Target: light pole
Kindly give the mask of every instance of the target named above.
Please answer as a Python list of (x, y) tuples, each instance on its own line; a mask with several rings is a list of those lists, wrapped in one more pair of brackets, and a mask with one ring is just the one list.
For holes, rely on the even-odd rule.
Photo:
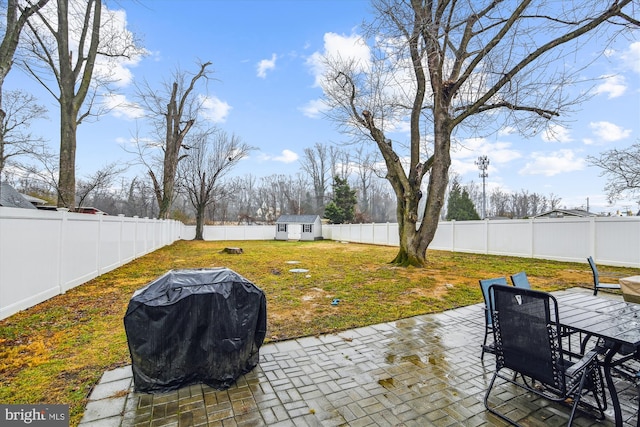
[(488, 175), (487, 171), (489, 163), (489, 158), (485, 155), (477, 157), (479, 158), (475, 163), (478, 167), (480, 171), (479, 175), (482, 179), (482, 190), (483, 194), (482, 207), (482, 219), (486, 219), (486, 199), (485, 180)]

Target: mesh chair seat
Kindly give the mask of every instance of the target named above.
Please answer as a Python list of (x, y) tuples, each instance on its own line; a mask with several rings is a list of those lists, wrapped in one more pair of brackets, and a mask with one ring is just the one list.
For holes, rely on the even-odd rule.
[(510, 276), (512, 282), (514, 286), (519, 287), (530, 289), (531, 287), (530, 283), (526, 274), (527, 273), (523, 271), (518, 273), (517, 273)]
[[(496, 369), (485, 396), (485, 407), (492, 413), (514, 425), (519, 424), (489, 404), (489, 397), (498, 379), (517, 386), (542, 397), (558, 402), (564, 402), (570, 398), (573, 402), (568, 425), (572, 424), (578, 405), (598, 419), (604, 419), (606, 404), (603, 380), (597, 358), (602, 349), (597, 348), (587, 353), (579, 360), (571, 360), (563, 350), (558, 315), (557, 301), (549, 294), (528, 289), (501, 285), (492, 285), (489, 291), (491, 295), (491, 309), (496, 357)], [(536, 387), (530, 386), (526, 380), (517, 381), (517, 373), (523, 378), (529, 378)], [(589, 392), (593, 395), (592, 403), (581, 398)], [(505, 367), (510, 374), (502, 374)]]
[(493, 328), (492, 321), (493, 323), (492, 317), (489, 310), (491, 297), (489, 291), (490, 286), (496, 284), (507, 285), (506, 277), (495, 277), (497, 278), (479, 280), (479, 284), (482, 292), (485, 306), (484, 310), (485, 312), (485, 330), (481, 355), (481, 360), (483, 360), (485, 353), (495, 354), (494, 343), (487, 343), (489, 334), (492, 334)]

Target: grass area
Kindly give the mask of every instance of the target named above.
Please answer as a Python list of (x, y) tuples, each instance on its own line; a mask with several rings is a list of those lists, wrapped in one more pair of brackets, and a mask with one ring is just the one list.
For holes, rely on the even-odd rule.
[[(478, 279), (506, 275), (525, 270), (534, 288), (548, 291), (577, 286), (592, 287), (592, 277), (588, 265), (511, 257), (428, 251), (428, 268), (398, 268), (389, 264), (398, 248), (325, 241), (307, 242), (255, 241), (211, 242), (180, 241), (145, 256), (76, 288), (0, 322), (0, 403), (62, 403), (71, 405), (71, 425), (77, 425), (81, 418), (88, 395), (105, 370), (130, 364), (123, 319), (129, 301), (134, 291), (171, 269), (217, 267), (228, 267), (259, 286), (266, 293), (268, 321), (267, 342), (338, 331), (482, 302)], [(600, 267), (605, 282), (608, 272), (619, 277), (640, 274), (638, 269)], [(227, 246), (244, 248), (241, 255), (220, 253)], [(308, 275), (290, 273), (289, 269), (297, 267), (309, 269)], [(334, 297), (341, 300), (337, 306), (330, 305)], [(295, 266), (285, 262), (293, 260), (301, 262)]]

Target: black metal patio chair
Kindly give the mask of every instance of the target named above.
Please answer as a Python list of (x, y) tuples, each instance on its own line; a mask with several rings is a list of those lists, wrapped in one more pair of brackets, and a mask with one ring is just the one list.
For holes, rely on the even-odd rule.
[[(601, 348), (592, 349), (580, 359), (571, 360), (563, 351), (558, 314), (558, 305), (556, 299), (548, 293), (522, 288), (494, 284), (490, 288), (496, 362), (496, 369), (485, 396), (484, 403), (487, 410), (513, 425), (520, 424), (497, 410), (500, 404), (490, 405), (489, 399), (497, 379), (516, 386), (547, 399), (558, 402), (572, 403), (568, 426), (572, 424), (578, 406), (599, 420), (604, 419), (604, 412), (606, 405), (603, 380), (597, 358)], [(530, 386), (527, 381), (517, 381), (517, 374), (530, 380), (536, 386)], [(589, 402), (582, 398), (590, 392), (594, 396)], [(506, 369), (510, 374), (502, 373)]]
[(482, 279), (478, 281), (482, 292), (485, 306), (485, 332), (482, 346), (481, 361), (483, 359), (485, 352), (495, 354), (493, 344), (487, 344), (488, 337), (492, 332), (493, 323), (489, 308), (490, 306), (490, 298), (489, 289), (491, 285), (496, 284), (507, 285), (507, 281), (505, 277), (498, 277), (490, 279)]
[(597, 295), (599, 289), (621, 290), (621, 285), (619, 284), (605, 283), (601, 283), (599, 279), (599, 273), (596, 265), (592, 257), (590, 255), (587, 259), (593, 274), (594, 290), (594, 294), (592, 295)]

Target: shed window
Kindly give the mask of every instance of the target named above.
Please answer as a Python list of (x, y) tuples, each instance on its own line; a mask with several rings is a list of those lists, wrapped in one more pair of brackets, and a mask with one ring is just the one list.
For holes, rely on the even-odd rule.
[(312, 233), (312, 224), (303, 224), (302, 227), (302, 231), (305, 233)]
[(280, 232), (287, 232), (287, 224), (277, 224), (277, 231)]

